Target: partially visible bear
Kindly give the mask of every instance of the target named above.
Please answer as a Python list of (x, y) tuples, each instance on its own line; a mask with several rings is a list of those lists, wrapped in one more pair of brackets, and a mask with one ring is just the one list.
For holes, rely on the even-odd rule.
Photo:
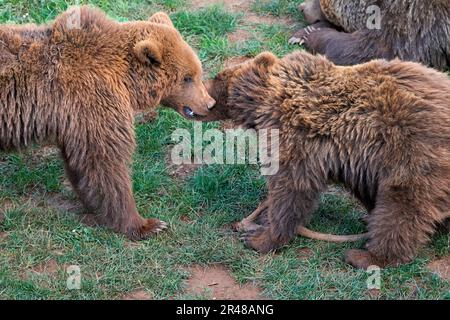
[(188, 118), (200, 117), (208, 114), (215, 102), (208, 94), (202, 82), (202, 68), (199, 59), (175, 28), (167, 15), (159, 12), (146, 21), (119, 23), (109, 19), (98, 9), (84, 6), (72, 8), (58, 17), (51, 25), (43, 26), (27, 25), (23, 26), (1, 25), (0, 30), (0, 151), (6, 151), (24, 148), (35, 142), (49, 142), (59, 146), (64, 160), (68, 178), (88, 211), (97, 214), (104, 225), (135, 240), (143, 239), (166, 228), (166, 223), (156, 219), (144, 219), (137, 211), (132, 192), (129, 166), (135, 146), (133, 111), (155, 108), (159, 103), (173, 108)]
[(313, 25), (295, 33), (289, 43), (302, 43), (313, 53), (317, 53), (325, 55), (333, 62), (340, 65), (352, 65), (369, 61), (378, 58), (391, 59), (398, 58), (402, 60), (419, 62), (438, 69), (444, 70), (450, 67), (450, 0), (363, 0), (359, 1), (337, 0), (307, 0), (299, 6), (309, 24)]
[(414, 258), (418, 249), (427, 243), (440, 224), (450, 217), (450, 79), (444, 74), (416, 63), (378, 60), (352, 67), (337, 66), (324, 57), (297, 52), (280, 59), (269, 53), (264, 53), (249, 62), (225, 70), (207, 84), (208, 91), (218, 104), (204, 121), (231, 119), (238, 125), (255, 129), (279, 129), (279, 170), (276, 174), (267, 177), (269, 190), (268, 198), (256, 212), (264, 214), (261, 225), (245, 234), (246, 244), (264, 254), (288, 243), (293, 237), (299, 225), (305, 225), (318, 206), (319, 196), (326, 189), (328, 180), (344, 183), (369, 210), (367, 251), (351, 249), (346, 256), (347, 261), (356, 267), (365, 268), (371, 265), (391, 266), (409, 262)]

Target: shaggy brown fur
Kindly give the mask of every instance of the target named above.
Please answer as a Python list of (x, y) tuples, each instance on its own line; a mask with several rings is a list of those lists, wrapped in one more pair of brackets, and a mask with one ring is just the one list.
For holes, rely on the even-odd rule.
[(450, 81), (446, 75), (412, 62), (378, 60), (352, 67), (339, 67), (321, 56), (315, 56), (302, 52), (297, 52), (280, 59), (269, 53), (263, 53), (252, 61), (225, 70), (206, 86), (218, 103), (208, 120), (232, 119), (237, 125), (257, 129), (280, 129), (280, 170), (275, 175), (267, 177), (269, 190), (266, 223), (245, 235), (246, 243), (253, 248), (264, 253), (278, 248), (291, 240), (298, 225), (305, 225), (317, 207), (320, 193), (326, 189), (329, 180), (340, 182), (349, 187), (369, 211), (367, 251), (355, 250), (347, 252), (347, 261), (357, 267), (365, 268), (371, 264), (385, 266), (405, 263), (413, 259), (418, 249), (427, 243), (439, 224), (450, 216)]
[[(315, 28), (303, 29), (293, 35), (290, 41), (292, 43), (302, 42), (312, 52), (326, 55), (330, 60), (340, 65), (352, 65), (378, 58), (392, 59), (397, 58), (403, 60), (419, 62), (442, 70), (450, 67), (450, 2), (446, 0), (367, 0), (359, 1), (337, 0), (308, 0), (299, 7), (304, 12), (306, 20)], [(381, 29), (368, 29), (367, 24), (374, 12), (366, 11), (372, 5), (377, 5), (381, 11)]]
[[(145, 22), (118, 23), (109, 19), (98, 9), (87, 7), (71, 9), (57, 18), (51, 25), (45, 26), (28, 25), (24, 26), (5, 25), (0, 27), (0, 150), (13, 150), (46, 141), (56, 144), (61, 150), (69, 179), (88, 211), (97, 214), (103, 224), (136, 240), (145, 238), (165, 228), (167, 224), (156, 219), (144, 219), (138, 214), (133, 196), (129, 168), (135, 145), (133, 111), (154, 108), (161, 102), (183, 113), (183, 107), (188, 106), (198, 114), (207, 114), (214, 101), (208, 94), (202, 83), (202, 71), (200, 61), (173, 26), (168, 16), (162, 13), (157, 14)], [(77, 19), (79, 13), (79, 25), (74, 25)]]

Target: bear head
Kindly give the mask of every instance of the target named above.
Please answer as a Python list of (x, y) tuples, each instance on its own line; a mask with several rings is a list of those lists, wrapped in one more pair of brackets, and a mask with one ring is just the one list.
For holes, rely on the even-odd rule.
[(275, 55), (269, 52), (263, 52), (254, 58), (240, 64), (233, 66), (222, 71), (213, 79), (206, 81), (205, 85), (209, 94), (215, 99), (216, 103), (215, 107), (210, 112), (208, 115), (201, 119), (203, 122), (218, 121), (233, 118), (233, 106), (230, 102), (230, 91), (237, 80), (242, 79), (242, 75), (248, 72), (262, 75), (267, 74), (267, 71), (279, 61)]
[(299, 9), (303, 14), (305, 19), (309, 24), (313, 24), (322, 21), (327, 21), (327, 19), (323, 12), (321, 8), (320, 0), (307, 0), (299, 5)]
[[(136, 70), (137, 76), (144, 79), (152, 89), (151, 94), (155, 95), (154, 100), (166, 107), (172, 108), (189, 120), (201, 120), (209, 114), (211, 109), (215, 106), (215, 101), (208, 93), (202, 81), (202, 65), (198, 57), (191, 47), (185, 42), (180, 34), (175, 28), (170, 18), (167, 14), (160, 12), (152, 16), (149, 21), (151, 22), (149, 27), (141, 28), (135, 45), (133, 49), (135, 56), (140, 63)], [(164, 84), (158, 79), (166, 79)]]

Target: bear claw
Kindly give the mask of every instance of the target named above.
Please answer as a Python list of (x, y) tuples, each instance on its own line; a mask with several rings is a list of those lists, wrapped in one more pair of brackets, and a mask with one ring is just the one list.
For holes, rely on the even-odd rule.
[(302, 29), (295, 33), (288, 41), (289, 45), (302, 45), (306, 44), (308, 40), (308, 36), (312, 33), (318, 31), (322, 30), (321, 29), (313, 26), (309, 26), (307, 27)]
[(168, 228), (168, 224), (166, 222), (162, 221), (160, 221), (160, 223), (158, 227), (156, 228), (154, 232), (157, 233), (159, 233), (167, 229)]
[(144, 240), (148, 238), (153, 235), (156, 235), (162, 232), (168, 228), (168, 224), (166, 222), (156, 219), (151, 219), (153, 218), (149, 219), (146, 219), (143, 225), (137, 228), (138, 229), (128, 233), (127, 234), (130, 239), (135, 241)]

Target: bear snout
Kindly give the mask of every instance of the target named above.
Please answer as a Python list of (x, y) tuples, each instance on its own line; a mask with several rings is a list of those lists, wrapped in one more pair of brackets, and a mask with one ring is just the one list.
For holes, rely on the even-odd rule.
[(214, 108), (216, 104), (216, 100), (211, 97), (208, 100), (206, 106), (208, 111), (209, 110), (210, 110)]
[(302, 12), (303, 13), (306, 7), (306, 5), (307, 4), (303, 3), (301, 4), (300, 4), (298, 8), (300, 12)]

